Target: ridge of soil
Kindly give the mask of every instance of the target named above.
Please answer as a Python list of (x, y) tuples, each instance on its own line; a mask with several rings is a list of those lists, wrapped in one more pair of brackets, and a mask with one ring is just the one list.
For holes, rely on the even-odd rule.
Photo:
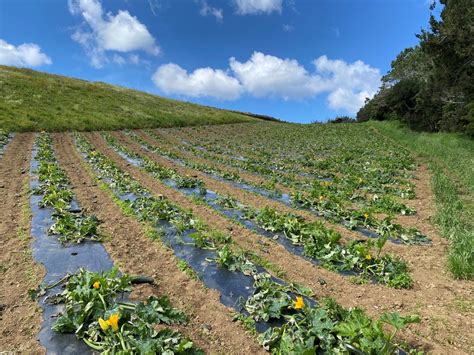
[(31, 353), (39, 354), (45, 352), (37, 340), (37, 335), (41, 327), (42, 315), (41, 310), (36, 301), (32, 300), (28, 294), (28, 289), (37, 287), (43, 279), (45, 272), (41, 264), (35, 263), (30, 249), (31, 237), (31, 215), (29, 205), (29, 165), (31, 157), (34, 135), (30, 133), (20, 133), (15, 135), (7, 147), (4, 155), (0, 162), (0, 192), (1, 196), (0, 211), (0, 249), (4, 252), (0, 253), (0, 330), (0, 352)]

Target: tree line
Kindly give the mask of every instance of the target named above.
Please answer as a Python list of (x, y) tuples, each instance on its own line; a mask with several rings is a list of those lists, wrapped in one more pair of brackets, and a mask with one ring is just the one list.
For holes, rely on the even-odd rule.
[[(430, 7), (431, 12), (428, 30), (422, 30), (417, 36), (419, 43), (414, 47), (404, 49), (391, 64), (391, 69), (382, 79), (382, 84), (377, 94), (362, 107), (357, 114), (357, 121), (376, 120), (389, 120), (394, 119), (404, 121), (411, 129), (434, 132), (439, 131), (462, 132), (474, 138), (474, 0), (440, 0), (438, 5), (435, 1)], [(436, 6), (442, 6), (440, 17), (436, 18), (432, 13)]]

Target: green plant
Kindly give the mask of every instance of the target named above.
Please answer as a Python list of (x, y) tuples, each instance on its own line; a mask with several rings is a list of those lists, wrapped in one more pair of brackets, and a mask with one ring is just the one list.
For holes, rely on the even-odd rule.
[(65, 310), (53, 324), (52, 330), (63, 333), (74, 333), (94, 350), (105, 354), (114, 353), (202, 353), (192, 342), (176, 331), (169, 328), (155, 329), (154, 325), (161, 324), (168, 325), (185, 323), (187, 319), (184, 313), (172, 307), (168, 298), (151, 296), (144, 302), (136, 303), (117, 301), (118, 296), (124, 292), (131, 290), (133, 278), (126, 275), (119, 275), (116, 268), (104, 273), (96, 273), (81, 269), (77, 273), (69, 277), (65, 283), (65, 290), (55, 298), (55, 302), (65, 303)]

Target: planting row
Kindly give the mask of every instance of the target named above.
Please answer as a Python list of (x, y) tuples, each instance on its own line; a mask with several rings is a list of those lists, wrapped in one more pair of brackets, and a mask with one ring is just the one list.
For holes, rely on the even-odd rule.
[[(211, 159), (222, 159), (223, 163), (255, 173), (274, 177), (284, 185), (298, 187), (310, 187), (312, 180), (316, 179), (335, 180), (344, 191), (352, 188), (352, 192), (357, 191), (361, 193), (356, 202), (362, 202), (367, 197), (373, 197), (362, 193), (392, 193), (405, 197), (413, 197), (413, 185), (405, 179), (412, 177), (411, 172), (414, 168), (413, 160), (406, 151), (389, 150), (386, 154), (387, 144), (373, 139), (369, 149), (365, 146), (361, 147), (359, 135), (356, 141), (347, 143), (348, 139), (343, 140), (344, 143), (331, 141), (326, 133), (322, 141), (315, 141), (313, 131), (309, 136), (306, 130), (302, 132), (298, 127), (278, 125), (270, 129), (260, 131), (253, 129), (245, 138), (238, 134), (229, 136), (225, 126), (214, 139), (206, 139), (209, 134), (213, 132), (212, 128), (196, 135), (200, 128), (192, 129), (192, 133), (181, 147), (187, 149), (192, 150), (194, 154), (203, 155)], [(348, 176), (353, 176), (357, 179), (361, 178), (364, 183), (361, 189), (357, 190), (345, 181)], [(299, 159), (290, 159), (295, 146), (300, 147)], [(313, 172), (307, 171), (309, 166), (313, 166)], [(250, 127), (250, 125), (239, 125), (239, 127)]]
[[(340, 243), (341, 235), (335, 231), (327, 228), (320, 222), (307, 223), (302, 217), (292, 213), (282, 214), (270, 208), (255, 209), (245, 205), (233, 198), (221, 195), (207, 189), (202, 181), (180, 175), (176, 170), (159, 165), (145, 156), (137, 153), (120, 144), (109, 133), (103, 133), (104, 139), (127, 160), (149, 173), (155, 178), (193, 198), (199, 197), (205, 203), (228, 217), (236, 220), (249, 229), (278, 241), (292, 252), (308, 257), (328, 269), (341, 272), (351, 272), (358, 275), (358, 282), (365, 282), (372, 280), (397, 288), (410, 288), (413, 282), (408, 273), (407, 265), (399, 258), (389, 255), (380, 255), (387, 238), (379, 238), (375, 241), (354, 241), (345, 246)], [(184, 186), (183, 181), (189, 182)]]
[(67, 176), (57, 163), (52, 145), (51, 137), (47, 134), (43, 133), (38, 136), (36, 143), (37, 151), (35, 159), (39, 164), (37, 170), (39, 184), (32, 192), (43, 196), (39, 203), (39, 207), (50, 207), (54, 210), (53, 217), (55, 222), (49, 229), (49, 234), (57, 236), (58, 240), (63, 243), (79, 243), (85, 240), (94, 241), (99, 241), (101, 238), (98, 232), (97, 228), (100, 222), (94, 215), (87, 215), (75, 206), (72, 205), (74, 194), (71, 189)]
[(12, 134), (0, 128), (0, 157), (3, 156), (3, 153), (6, 146), (8, 144), (12, 137)]
[[(127, 173), (118, 168), (114, 162), (101, 153), (97, 152), (91, 144), (80, 135), (75, 135), (75, 143), (95, 173), (114, 195), (118, 204), (128, 213), (144, 223), (151, 229), (150, 236), (168, 244), (183, 263), (183, 270), (198, 277), (209, 287), (217, 289), (221, 294), (221, 301), (241, 312), (239, 317), (247, 326), (254, 326), (260, 333), (259, 338), (264, 347), (276, 353), (287, 352), (304, 352), (309, 353), (318, 351), (341, 352), (356, 351), (370, 353), (396, 353), (395, 338), (397, 331), (412, 322), (418, 321), (417, 316), (401, 317), (398, 313), (385, 314), (378, 321), (373, 321), (365, 315), (361, 309), (345, 310), (333, 301), (327, 301), (317, 304), (309, 297), (309, 291), (301, 287), (283, 282), (273, 277), (260, 265), (256, 264), (251, 254), (238, 249), (229, 236), (208, 227), (190, 211), (186, 211), (173, 204), (162, 195), (155, 196), (152, 192), (144, 188)], [(383, 329), (384, 324), (389, 325), (394, 330), (386, 334)], [(313, 324), (324, 325), (316, 327)]]
[[(151, 144), (129, 133), (130, 137), (149, 150), (188, 167), (202, 172), (213, 178), (223, 179), (234, 184), (234, 186), (274, 199), (289, 206), (307, 210), (325, 218), (334, 223), (341, 223), (349, 229), (361, 231), (367, 236), (374, 237), (379, 236), (397, 242), (405, 244), (421, 244), (428, 243), (429, 239), (415, 228), (406, 228), (393, 221), (393, 217), (387, 216), (382, 219), (376, 218), (374, 210), (369, 209), (365, 210), (344, 208), (337, 185), (332, 182), (324, 181), (314, 181), (310, 192), (297, 190), (289, 195), (279, 193), (271, 189), (270, 184), (256, 186), (242, 178), (237, 174), (222, 173), (219, 169), (209, 165), (195, 163), (173, 153)], [(401, 204), (396, 204), (387, 201), (385, 197), (379, 197), (379, 205), (390, 204), (392, 209), (411, 211), (408, 207)], [(151, 134), (154, 138), (158, 136)]]
[[(47, 272), (45, 281), (37, 290), (30, 290), (30, 296), (38, 299), (44, 311), (44, 325), (39, 337), (42, 344), (50, 352), (56, 353), (71, 352), (83, 353), (91, 350), (109, 354), (114, 353), (201, 353), (191, 341), (172, 329), (163, 327), (157, 330), (156, 326), (160, 324), (168, 325), (185, 323), (186, 319), (183, 313), (172, 308), (167, 297), (150, 297), (144, 302), (136, 303), (126, 302), (126, 292), (131, 291), (132, 283), (151, 282), (148, 278), (120, 275), (116, 269), (112, 268), (112, 263), (101, 243), (81, 243), (101, 240), (97, 230), (99, 222), (95, 216), (82, 213), (75, 199), (66, 175), (59, 166), (53, 150), (51, 137), (47, 134), (40, 134), (36, 140), (32, 162), (32, 188), (31, 203), (33, 219), (32, 230), (36, 238), (32, 245), (34, 258), (43, 264)], [(55, 235), (60, 243), (49, 240), (51, 235)], [(74, 336), (85, 344), (74, 342)], [(92, 268), (99, 272), (88, 271), (84, 268)]]

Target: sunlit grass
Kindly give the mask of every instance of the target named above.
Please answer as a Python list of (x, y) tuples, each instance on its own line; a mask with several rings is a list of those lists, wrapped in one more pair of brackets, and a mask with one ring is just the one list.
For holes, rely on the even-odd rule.
[(142, 92), (97, 82), (91, 82), (43, 73), (27, 69), (0, 66), (0, 127), (12, 131), (58, 131), (79, 130), (83, 131), (162, 127), (259, 121), (259, 120), (237, 113), (164, 98)]
[(474, 141), (457, 134), (443, 133), (417, 133), (401, 127), (396, 122), (371, 122), (366, 125), (374, 127), (381, 133), (393, 139), (427, 160), (432, 174), (432, 185), (437, 205), (436, 221), (442, 235), (451, 241), (448, 262), (449, 269), (456, 278), (470, 279), (474, 278), (474, 145)]

